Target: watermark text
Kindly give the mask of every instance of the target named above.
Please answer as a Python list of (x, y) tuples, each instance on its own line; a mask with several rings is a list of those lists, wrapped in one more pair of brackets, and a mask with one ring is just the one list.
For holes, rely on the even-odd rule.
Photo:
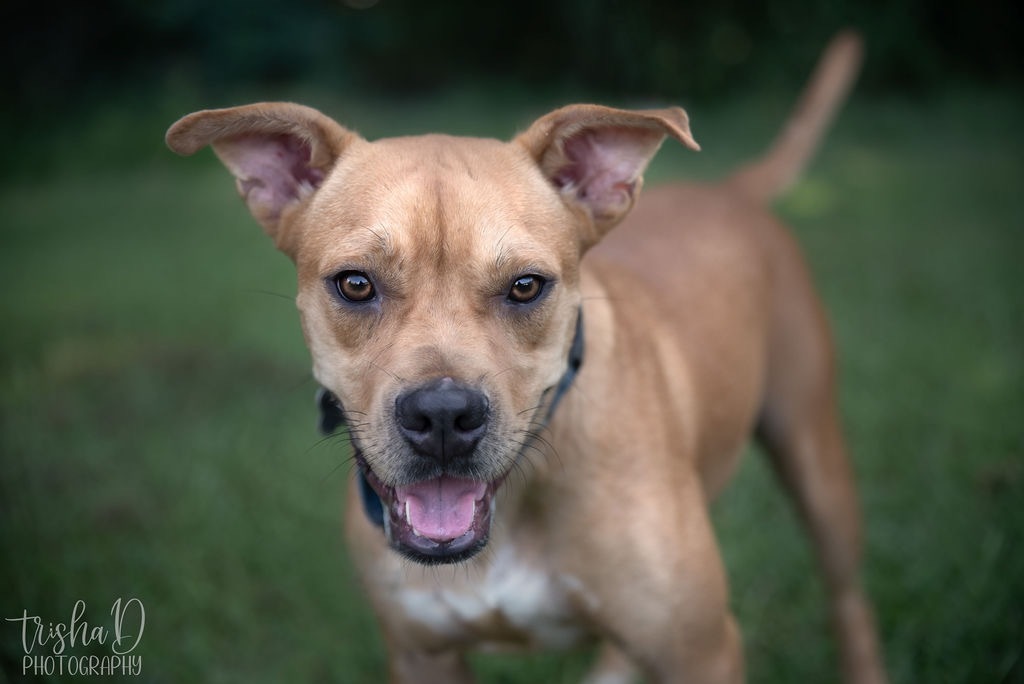
[[(68, 622), (45, 621), (40, 615), (32, 615), (25, 609), (21, 616), (4, 619), (20, 627), (21, 643), (24, 653), (22, 660), (22, 674), (34, 676), (68, 675), (73, 676), (138, 676), (142, 670), (142, 656), (133, 653), (140, 644), (145, 628), (146, 618), (144, 605), (139, 598), (122, 599), (118, 597), (110, 609), (111, 623), (90, 623), (86, 618), (86, 603), (81, 600), (74, 603)], [(73, 649), (91, 647), (90, 655), (75, 655)], [(109, 654), (96, 655), (97, 645), (109, 650)]]

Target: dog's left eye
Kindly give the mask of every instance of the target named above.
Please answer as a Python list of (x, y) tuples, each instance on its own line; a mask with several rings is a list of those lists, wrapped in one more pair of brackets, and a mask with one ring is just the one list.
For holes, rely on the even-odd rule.
[(514, 281), (511, 286), (507, 296), (509, 301), (519, 304), (526, 304), (535, 301), (543, 292), (546, 281), (543, 277), (536, 275), (529, 274), (521, 276)]

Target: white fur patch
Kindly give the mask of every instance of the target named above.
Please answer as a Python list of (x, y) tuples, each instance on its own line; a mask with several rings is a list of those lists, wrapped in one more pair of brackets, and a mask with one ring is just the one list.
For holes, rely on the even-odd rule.
[[(516, 644), (549, 649), (563, 649), (578, 644), (587, 634), (574, 616), (573, 606), (583, 604), (594, 608), (597, 599), (589, 594), (577, 578), (563, 574), (553, 574), (523, 561), (512, 546), (504, 546), (497, 550), (484, 579), (456, 590), (439, 584), (435, 589), (410, 588), (399, 590), (397, 598), (409, 618), (438, 633), (455, 639), (477, 633), (487, 644), (499, 646), (510, 637)], [(501, 625), (500, 633), (495, 632), (495, 625)], [(515, 634), (509, 635), (510, 626)]]

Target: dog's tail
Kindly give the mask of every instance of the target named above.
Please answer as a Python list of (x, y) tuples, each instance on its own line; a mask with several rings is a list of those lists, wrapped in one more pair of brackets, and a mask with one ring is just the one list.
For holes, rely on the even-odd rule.
[(752, 198), (766, 202), (779, 195), (796, 182), (852, 86), (859, 71), (863, 55), (863, 47), (861, 37), (853, 30), (845, 30), (837, 35), (827, 47), (789, 120), (765, 154), (755, 161), (741, 167), (727, 181)]

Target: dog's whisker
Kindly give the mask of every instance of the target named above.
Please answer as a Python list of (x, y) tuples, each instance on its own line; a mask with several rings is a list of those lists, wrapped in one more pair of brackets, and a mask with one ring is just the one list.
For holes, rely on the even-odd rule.
[(244, 288), (243, 291), (250, 294), (255, 294), (267, 296), (278, 299), (281, 299), (294, 304), (295, 298), (295, 294), (286, 294), (274, 291), (255, 288)]
[(405, 380), (401, 377), (380, 364), (371, 361), (367, 365), (376, 370), (385, 374), (394, 380), (399, 383), (405, 383)]
[(391, 342), (382, 346), (375, 354), (364, 362), (366, 367), (384, 373), (397, 382), (401, 383), (405, 383), (405, 379), (398, 375), (379, 363), (378, 359), (393, 348), (395, 343)]
[(304, 456), (307, 456), (317, 449), (329, 443), (335, 443), (341, 440), (346, 440), (349, 435), (342, 433), (334, 433), (336, 434), (325, 435), (311, 444), (303, 453)]
[(508, 372), (512, 372), (518, 369), (518, 366), (508, 366), (499, 370), (494, 372), (490, 377), (496, 378), (501, 376)]

